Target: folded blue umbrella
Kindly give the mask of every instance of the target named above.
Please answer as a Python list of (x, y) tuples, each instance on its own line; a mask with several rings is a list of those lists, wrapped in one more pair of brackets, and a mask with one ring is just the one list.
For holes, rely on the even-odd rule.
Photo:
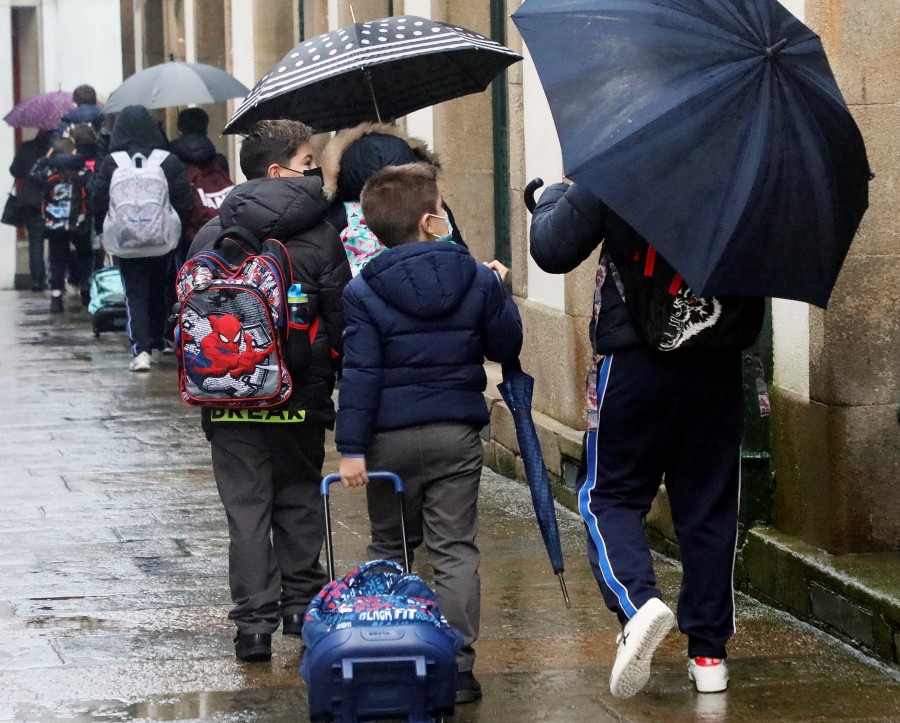
[(559, 580), (567, 607), (569, 607), (569, 598), (563, 575), (564, 565), (554, 501), (540, 444), (531, 411), (533, 394), (534, 379), (522, 370), (517, 359), (515, 363), (503, 364), (503, 381), (498, 388), (513, 417), (516, 433), (537, 520), (552, 567)]

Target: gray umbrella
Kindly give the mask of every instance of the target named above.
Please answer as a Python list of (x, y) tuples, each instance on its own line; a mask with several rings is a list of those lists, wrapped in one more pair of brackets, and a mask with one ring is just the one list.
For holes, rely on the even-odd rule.
[(141, 105), (149, 109), (213, 103), (236, 97), (245, 97), (250, 90), (227, 72), (211, 65), (181, 62), (166, 62), (143, 70), (131, 76), (112, 92), (103, 110), (104, 113), (116, 113), (131, 105)]

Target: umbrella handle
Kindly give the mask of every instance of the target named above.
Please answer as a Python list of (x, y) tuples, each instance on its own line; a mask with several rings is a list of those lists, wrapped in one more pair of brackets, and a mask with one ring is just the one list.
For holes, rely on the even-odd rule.
[(529, 212), (533, 213), (536, 205), (534, 197), (535, 191), (544, 185), (544, 181), (540, 178), (536, 177), (527, 184), (524, 190), (524, 202)]

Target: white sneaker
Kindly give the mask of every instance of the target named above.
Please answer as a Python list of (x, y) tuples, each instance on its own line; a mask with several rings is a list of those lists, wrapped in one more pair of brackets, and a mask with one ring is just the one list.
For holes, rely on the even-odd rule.
[(142, 352), (133, 358), (129, 365), (129, 370), (135, 372), (144, 372), (150, 370), (152, 360), (151, 355), (146, 352)]
[(650, 598), (629, 621), (617, 639), (619, 647), (610, 678), (610, 690), (613, 695), (619, 697), (631, 697), (641, 690), (648, 681), (653, 653), (672, 628), (675, 622), (674, 612), (658, 598)]
[(697, 691), (703, 693), (716, 693), (726, 690), (729, 678), (727, 665), (723, 659), (706, 657), (697, 657), (690, 660), (688, 672), (690, 680), (695, 683)]

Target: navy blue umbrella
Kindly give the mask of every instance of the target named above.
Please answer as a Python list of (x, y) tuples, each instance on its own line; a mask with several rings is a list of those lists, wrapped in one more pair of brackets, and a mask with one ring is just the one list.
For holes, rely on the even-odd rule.
[(523, 372), (517, 360), (514, 364), (503, 364), (503, 381), (498, 388), (513, 417), (518, 442), (526, 473), (536, 517), (553, 569), (558, 578), (568, 608), (569, 598), (563, 575), (564, 566), (554, 500), (550, 489), (548, 476), (531, 411), (534, 382), (534, 378)]
[(513, 17), (535, 62), (560, 138), (566, 175), (595, 194), (660, 251), (698, 295), (726, 294), (785, 297), (825, 306), (853, 236), (868, 205), (869, 170), (863, 140), (832, 75), (820, 39), (776, 0), (526, 0)]

